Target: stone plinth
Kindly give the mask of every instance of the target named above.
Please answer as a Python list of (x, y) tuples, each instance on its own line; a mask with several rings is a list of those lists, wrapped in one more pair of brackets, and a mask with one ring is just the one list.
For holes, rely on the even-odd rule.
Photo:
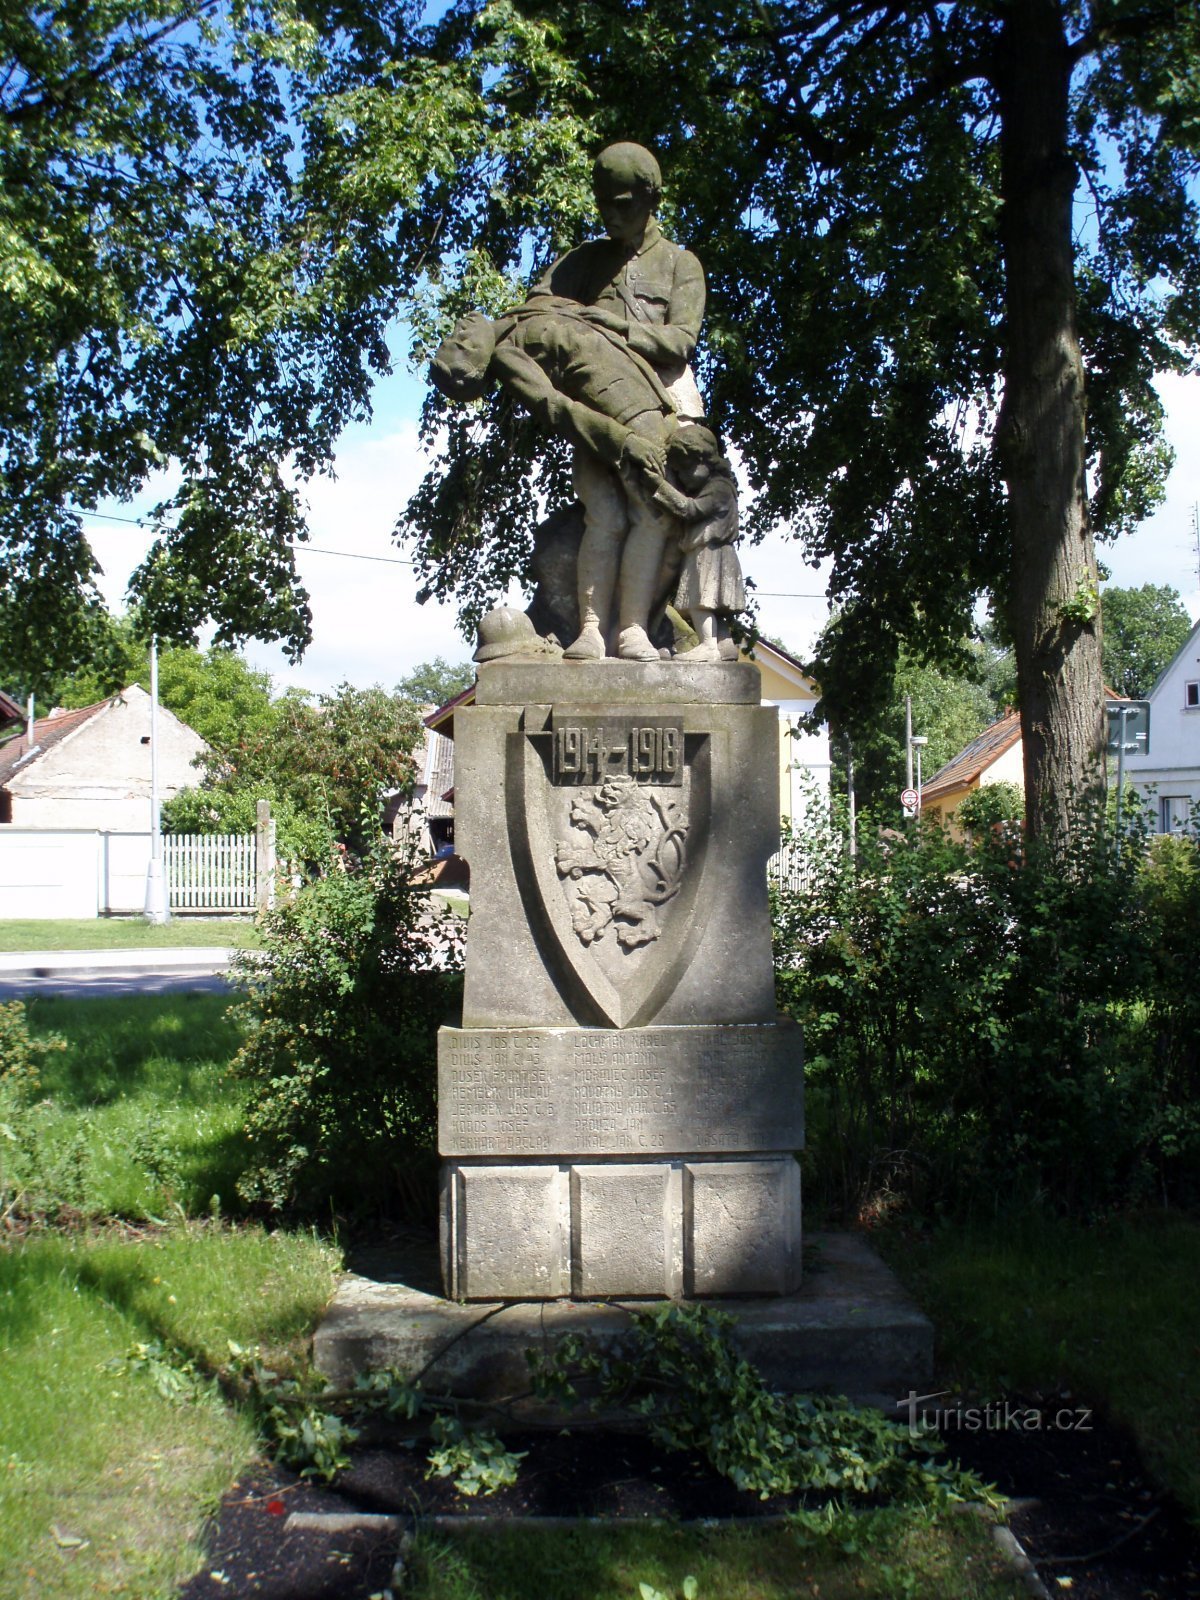
[[(620, 1336), (629, 1323), (621, 1305), (576, 1302), (460, 1304), (439, 1294), (433, 1253), (415, 1243), (377, 1252), (345, 1276), (314, 1337), (315, 1366), (336, 1386), (350, 1386), (359, 1372), (389, 1367), (409, 1373), (426, 1372), (427, 1388), (494, 1402), (525, 1423), (561, 1425), (563, 1413), (529, 1398), (528, 1349), (549, 1350), (560, 1338)], [(927, 1390), (933, 1367), (933, 1327), (860, 1235), (811, 1234), (805, 1246), (810, 1263), (800, 1290), (782, 1297), (729, 1299), (721, 1307), (735, 1320), (737, 1344), (773, 1388), (796, 1392), (823, 1388), (890, 1407), (910, 1390)]]
[(758, 704), (758, 672), (745, 664), (497, 662), (481, 669), (476, 704), (456, 714), (456, 834), (472, 873), (463, 1025), (439, 1036), (439, 1146), (442, 1156), (442, 1265), (448, 1295), (473, 1300), (790, 1293), (800, 1281), (800, 1190), (794, 1152), (804, 1143), (800, 1031), (776, 1017), (765, 868), (778, 843), (778, 719)]

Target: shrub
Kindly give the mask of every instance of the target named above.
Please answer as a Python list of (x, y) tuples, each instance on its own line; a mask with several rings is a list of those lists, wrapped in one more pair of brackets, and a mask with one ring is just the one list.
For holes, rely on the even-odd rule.
[(461, 923), (432, 909), (428, 889), (413, 884), (410, 857), (383, 847), (361, 865), (308, 884), (265, 920), (263, 949), (238, 955), (233, 973), (248, 995), (242, 1013), (250, 1033), (231, 1070), (251, 1086), (246, 1126), (252, 1161), (238, 1184), (243, 1197), (274, 1208), (424, 1211), (432, 1207), (436, 1169), (436, 1032), (461, 1001)]
[(1057, 861), (993, 832), (971, 847), (930, 828), (909, 839), (862, 840), (856, 861), (835, 852), (832, 869), (777, 899), (776, 934), (780, 1003), (805, 1026), (810, 1115), (809, 1190), (833, 1208), (854, 1210), (892, 1192), (928, 1205), (964, 1206), (1036, 1199), (1082, 1212), (1157, 1195), (1186, 1199), (1197, 1132), (1196, 1008), (1188, 981), (1186, 952), (1197, 948), (1200, 888), (1191, 875), (1196, 857), (1146, 860), (1141, 840), (1127, 840), (1123, 859), (1117, 859), (1110, 835), (1082, 828), (1071, 860)]
[(1011, 782), (999, 782), (981, 786), (966, 797), (959, 806), (955, 814), (957, 822), (971, 833), (982, 833), (1001, 824), (1019, 822), (1024, 818), (1024, 794), (1020, 786)]

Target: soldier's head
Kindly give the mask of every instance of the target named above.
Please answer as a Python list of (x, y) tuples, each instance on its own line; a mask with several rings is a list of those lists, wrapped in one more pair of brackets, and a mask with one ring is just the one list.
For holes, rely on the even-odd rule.
[(600, 153), (593, 166), (593, 189), (598, 209), (609, 236), (617, 243), (640, 245), (647, 225), (661, 198), (662, 184), (660, 168), (654, 155), (643, 146), (628, 141), (609, 146)]
[(480, 312), (472, 312), (458, 321), (449, 337), (440, 346), (431, 363), (430, 378), (448, 399), (467, 400), (480, 398), (487, 390), (489, 382), (488, 368), (495, 350), (496, 337), (493, 323)]

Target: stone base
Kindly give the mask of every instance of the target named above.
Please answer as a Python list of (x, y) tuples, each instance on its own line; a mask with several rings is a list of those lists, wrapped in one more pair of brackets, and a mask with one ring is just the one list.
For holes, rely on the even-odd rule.
[(724, 1160), (689, 1157), (583, 1162), (445, 1162), (442, 1171), (442, 1278), (450, 1298), (466, 1300), (646, 1297), (790, 1293), (800, 1282), (801, 1207), (799, 1166), (790, 1152)]
[[(601, 1336), (619, 1333), (627, 1324), (627, 1313), (619, 1305), (574, 1302), (460, 1305), (437, 1294), (437, 1254), (431, 1244), (375, 1254), (345, 1276), (313, 1339), (316, 1367), (334, 1384), (347, 1387), (361, 1371), (392, 1367), (411, 1375), (428, 1368), (425, 1387), (500, 1404), (528, 1394), (527, 1350), (569, 1334)], [(798, 1292), (781, 1297), (722, 1301), (719, 1308), (734, 1318), (739, 1346), (774, 1388), (792, 1392), (827, 1390), (858, 1400), (891, 1405), (910, 1390), (928, 1388), (933, 1358), (933, 1328), (861, 1236), (831, 1233), (809, 1235), (804, 1283)], [(526, 1399), (513, 1408), (524, 1422), (556, 1424), (562, 1415)]]

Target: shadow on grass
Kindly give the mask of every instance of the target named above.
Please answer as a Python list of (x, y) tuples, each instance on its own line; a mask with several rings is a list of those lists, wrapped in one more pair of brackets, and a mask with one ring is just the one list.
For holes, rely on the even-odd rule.
[(94, 1106), (148, 1093), (166, 1096), (168, 1101), (205, 1102), (215, 1097), (216, 1081), (241, 1044), (241, 1033), (229, 1014), (230, 1002), (226, 996), (185, 993), (169, 995), (111, 997), (85, 1000), (43, 997), (30, 1002), (27, 1009), (32, 1031), (38, 1034), (57, 1033), (67, 1040), (68, 1050), (46, 1057), (41, 1074), (44, 1091), (66, 1107)]

